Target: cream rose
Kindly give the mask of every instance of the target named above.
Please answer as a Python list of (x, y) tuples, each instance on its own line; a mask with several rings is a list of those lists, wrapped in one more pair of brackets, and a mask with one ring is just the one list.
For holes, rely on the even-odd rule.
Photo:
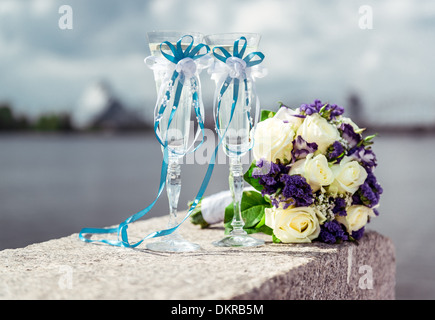
[(351, 233), (360, 229), (366, 225), (368, 221), (369, 217), (375, 217), (374, 210), (366, 206), (360, 205), (354, 205), (346, 208), (347, 214), (346, 216), (337, 216), (336, 219), (345, 226), (348, 232)]
[(275, 236), (284, 243), (308, 243), (317, 238), (320, 232), (320, 225), (318, 217), (315, 210), (311, 207), (291, 207), (287, 209), (277, 208), (269, 208), (265, 209), (265, 224), (271, 228), (272, 228)]
[(329, 146), (339, 139), (340, 135), (336, 127), (328, 122), (325, 118), (322, 117), (317, 113), (305, 117), (305, 119), (298, 129), (296, 135), (300, 135), (305, 141), (310, 143), (315, 142), (318, 146), (318, 152), (322, 153), (324, 154)]
[(300, 126), (304, 120), (303, 118), (297, 117), (293, 115), (298, 115), (299, 113), (289, 108), (285, 107), (281, 107), (275, 115), (274, 118), (276, 118), (282, 120), (286, 122), (292, 126), (293, 130), (297, 131)]
[(293, 148), (293, 144), (292, 143), (295, 133), (290, 124), (285, 123), (281, 120), (276, 118), (269, 118), (258, 123), (255, 130), (254, 137), (253, 156), (255, 160), (263, 159), (273, 163), (279, 160), (283, 162), (291, 160), (291, 152)]
[(331, 169), (334, 175), (334, 180), (328, 190), (332, 193), (343, 193), (348, 192), (352, 194), (356, 192), (360, 186), (364, 183), (368, 175), (365, 169), (356, 161), (351, 158), (346, 156), (342, 160), (340, 163), (332, 166)]
[(329, 167), (328, 162), (326, 158), (323, 154), (319, 154), (315, 156), (312, 154), (308, 154), (306, 158), (296, 161), (292, 166), (289, 173), (290, 175), (299, 174), (303, 176), (311, 187), (314, 193), (318, 190), (323, 186), (327, 186), (331, 184), (334, 180), (334, 175), (332, 171)]

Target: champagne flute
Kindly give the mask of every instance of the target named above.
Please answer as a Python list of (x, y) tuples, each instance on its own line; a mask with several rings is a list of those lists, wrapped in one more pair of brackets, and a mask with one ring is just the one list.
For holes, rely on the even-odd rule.
[(250, 133), (252, 124), (250, 116), (251, 106), (253, 99), (253, 80), (246, 76), (246, 69), (247, 65), (242, 59), (244, 54), (248, 55), (256, 51), (260, 40), (260, 35), (251, 33), (226, 33), (205, 36), (205, 40), (212, 50), (215, 57), (215, 62), (218, 66), (212, 76), (216, 85), (216, 97), (214, 112), (216, 123), (216, 130), (222, 141), (224, 152), (229, 158), (229, 184), (234, 206), (234, 215), (231, 224), (233, 228), (229, 235), (218, 241), (212, 243), (216, 246), (231, 247), (246, 247), (263, 245), (264, 241), (250, 236), (243, 228), (245, 223), (241, 214), (241, 202), (244, 184), (242, 163), (241, 159), (251, 148)]
[[(158, 133), (157, 135), (160, 142), (167, 142), (168, 170), (167, 168), (166, 188), (169, 204), (169, 216), (168, 229), (178, 226), (177, 215), (177, 210), (179, 197), (181, 189), (181, 169), (180, 160), (189, 150), (189, 135), (192, 107), (194, 104), (193, 93), (189, 87), (182, 90), (178, 98), (175, 92), (175, 88), (180, 80), (179, 78), (174, 81), (170, 78), (174, 71), (174, 64), (165, 58), (165, 50), (169, 49), (167, 42), (174, 46), (179, 42), (183, 51), (191, 45), (195, 46), (203, 42), (203, 35), (199, 33), (187, 33), (175, 31), (155, 31), (147, 33), (151, 55), (157, 62), (153, 68), (158, 98), (155, 113), (155, 122)], [(147, 248), (154, 251), (179, 252), (195, 251), (200, 249), (199, 245), (185, 240), (177, 229), (168, 235), (163, 236), (161, 240), (147, 244)], [(168, 100), (166, 93), (170, 93), (170, 97)], [(164, 111), (159, 107), (165, 105)], [(161, 149), (165, 155), (164, 145)]]

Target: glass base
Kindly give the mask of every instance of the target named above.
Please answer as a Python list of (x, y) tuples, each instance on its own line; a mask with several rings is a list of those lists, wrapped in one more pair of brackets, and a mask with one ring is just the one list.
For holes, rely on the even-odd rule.
[(264, 245), (264, 241), (260, 239), (255, 238), (248, 235), (231, 235), (231, 234), (218, 241), (213, 242), (213, 245), (221, 247), (251, 247)]
[(176, 237), (168, 236), (161, 240), (146, 245), (147, 249), (154, 251), (165, 252), (190, 252), (199, 250), (202, 248), (198, 244), (192, 243), (182, 238), (181, 236), (177, 235)]

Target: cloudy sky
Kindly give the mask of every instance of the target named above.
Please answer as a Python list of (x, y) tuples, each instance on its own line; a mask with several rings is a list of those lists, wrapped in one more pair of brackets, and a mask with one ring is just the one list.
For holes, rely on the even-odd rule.
[[(104, 80), (109, 83), (116, 95), (129, 106), (145, 113), (152, 113), (155, 91), (152, 73), (142, 62), (149, 53), (145, 32), (155, 30), (186, 30), (213, 33), (240, 31), (262, 33), (260, 49), (266, 56), (263, 65), (269, 69), (268, 77), (258, 80), (257, 85), (263, 108), (275, 108), (278, 100), (296, 107), (317, 98), (345, 106), (350, 92), (356, 92), (362, 98), (367, 116), (376, 120), (435, 122), (435, 82), (433, 74), (435, 66), (435, 1), (428, 0), (395, 0), (375, 1), (363, 0), (299, 1), (277, 0), (124, 0), (68, 0), (60, 2), (53, 0), (0, 0), (0, 101), (9, 102), (15, 110), (33, 115), (53, 111), (75, 111), (85, 91), (96, 82)], [(73, 11), (72, 29), (59, 29), (60, 5), (68, 4)], [(205, 72), (202, 76), (205, 105), (211, 105), (213, 85)], [(372, 26), (365, 24), (368, 12), (372, 11)]]

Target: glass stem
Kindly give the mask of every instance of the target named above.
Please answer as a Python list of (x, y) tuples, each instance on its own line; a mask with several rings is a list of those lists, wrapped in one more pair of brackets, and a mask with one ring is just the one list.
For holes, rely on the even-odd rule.
[[(177, 210), (180, 192), (181, 190), (181, 168), (180, 163), (178, 157), (173, 157), (169, 156), (167, 178), (166, 182), (167, 186), (166, 188), (169, 202), (169, 217), (168, 228), (172, 228), (178, 224), (177, 219)], [(176, 230), (168, 236), (175, 236), (178, 230)]]
[(245, 224), (241, 214), (241, 202), (243, 191), (244, 184), (243, 175), (243, 169), (240, 156), (230, 157), (230, 169), (229, 182), (230, 190), (232, 195), (234, 207), (234, 215), (231, 224), (233, 228), (231, 232), (232, 235), (246, 235), (247, 233), (243, 228), (244, 224)]

